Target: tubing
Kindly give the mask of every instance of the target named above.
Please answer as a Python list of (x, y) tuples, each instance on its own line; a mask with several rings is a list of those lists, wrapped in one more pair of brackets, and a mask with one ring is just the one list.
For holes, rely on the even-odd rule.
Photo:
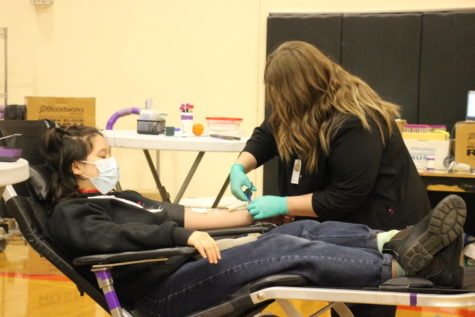
[(111, 116), (107, 122), (106, 126), (106, 130), (112, 130), (113, 127), (118, 118), (119, 118), (126, 115), (133, 114), (140, 114), (140, 110), (142, 109), (135, 107), (130, 107), (128, 108), (124, 108), (117, 111)]

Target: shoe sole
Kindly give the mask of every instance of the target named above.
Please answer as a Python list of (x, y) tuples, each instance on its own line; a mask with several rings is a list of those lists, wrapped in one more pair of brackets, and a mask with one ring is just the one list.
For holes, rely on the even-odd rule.
[(416, 272), (420, 270), (430, 263), (435, 253), (436, 253), (456, 239), (459, 235), (463, 233), (463, 228), (466, 216), (466, 206), (464, 200), (458, 196), (454, 195), (450, 195), (442, 200), (434, 209), (430, 218), (428, 227), (424, 233), (420, 236), (418, 241), (408, 248), (402, 257), (399, 257), (400, 264), (409, 272)]

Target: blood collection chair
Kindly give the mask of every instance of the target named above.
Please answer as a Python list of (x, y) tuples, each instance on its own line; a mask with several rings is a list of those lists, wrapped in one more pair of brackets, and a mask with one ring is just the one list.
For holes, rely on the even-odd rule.
[[(128, 252), (112, 254), (93, 255), (72, 259), (54, 245), (44, 233), (46, 226), (46, 212), (50, 207), (44, 199), (48, 193), (48, 173), (41, 167), (31, 166), (30, 171), (30, 177), (27, 183), (30, 192), (28, 196), (21, 196), (16, 194), (12, 186), (7, 187), (4, 194), (6, 202), (6, 207), (10, 214), (15, 219), (22, 234), (30, 246), (54, 265), (63, 273), (76, 284), (81, 293), (86, 293), (113, 316), (133, 316), (133, 307), (129, 304), (122, 307), (114, 291), (112, 278), (110, 270), (119, 265), (132, 265), (136, 263), (141, 263), (155, 261), (165, 261), (169, 258), (178, 255), (193, 256), (197, 253), (195, 249), (191, 247), (166, 248), (136, 252)], [(274, 225), (268, 224), (259, 224), (254, 226), (233, 228), (222, 230), (209, 230), (210, 234), (218, 239), (222, 237), (233, 237), (245, 235), (249, 233), (262, 232), (269, 230)], [(283, 275), (267, 278), (247, 287), (251, 290), (255, 289), (256, 285), (300, 285), (305, 283), (304, 279), (298, 276)], [(218, 310), (235, 311), (235, 316), (244, 316), (247, 309), (254, 311), (263, 308), (267, 303), (256, 306), (250, 301), (247, 306), (242, 304), (246, 301), (236, 299), (229, 302), (231, 306)], [(97, 282), (91, 279), (90, 268), (94, 272)], [(224, 316), (221, 312), (209, 316)]]
[[(76, 284), (81, 294), (85, 293), (113, 316), (134, 316), (134, 306), (129, 303), (120, 303), (113, 288), (113, 281), (109, 270), (119, 265), (132, 265), (146, 261), (164, 261), (176, 255), (194, 256), (197, 252), (191, 247), (182, 247), (111, 254), (93, 255), (72, 259), (54, 245), (45, 235), (46, 210), (52, 207), (48, 203), (50, 171), (40, 160), (30, 166), (30, 178), (25, 183), (7, 187), (3, 195), (8, 212), (17, 222), (20, 230), (26, 240), (37, 252), (48, 260)], [(328, 301), (327, 306), (311, 315), (316, 316), (330, 308), (334, 309), (340, 316), (353, 316), (344, 303), (355, 303), (415, 306), (458, 307), (475, 306), (475, 293), (467, 290), (451, 290), (435, 288), (429, 281), (423, 279), (405, 278), (394, 279), (377, 289), (351, 289), (321, 288), (307, 285), (305, 279), (297, 275), (273, 275), (247, 285), (230, 296), (224, 301), (204, 310), (190, 315), (215, 317), (220, 316), (254, 316), (273, 301), (277, 301), (288, 316), (301, 317), (301, 313), (292, 306), (290, 300)], [(272, 226), (259, 224), (255, 226), (209, 231), (216, 238), (242, 235), (252, 232), (264, 232)], [(42, 134), (47, 128), (44, 123), (33, 121), (27, 124), (30, 133), (36, 137)], [(0, 122), (0, 133), (22, 133), (14, 130), (19, 127), (11, 124), (9, 130)], [(94, 272), (96, 279), (91, 278), (90, 270)], [(29, 146), (33, 146), (29, 140)], [(39, 153), (29, 153), (34, 155)]]
[[(114, 254), (96, 255), (72, 259), (54, 245), (45, 234), (46, 230), (46, 218), (47, 212), (52, 206), (47, 202), (51, 191), (49, 182), (51, 173), (39, 150), (39, 145), (42, 134), (55, 123), (45, 120), (32, 121), (10, 120), (0, 122), (0, 136), (20, 134), (16, 137), (10, 139), (6, 146), (23, 149), (22, 157), (30, 163), (30, 178), (25, 182), (7, 187), (3, 195), (4, 202), (9, 216), (15, 219), (22, 234), (30, 246), (54, 265), (72, 281), (76, 284), (81, 294), (86, 293), (97, 303), (114, 316), (131, 316), (134, 308), (129, 304), (122, 308), (113, 288), (113, 283), (110, 271), (115, 266), (154, 261), (165, 261), (169, 258), (177, 255), (194, 256), (198, 253), (191, 247), (181, 247)], [(228, 311), (233, 311), (233, 316), (243, 316), (249, 313), (253, 314), (266, 306), (269, 301), (256, 305), (249, 301), (244, 305), (246, 301), (242, 299), (242, 294), (264, 286), (279, 285), (301, 285), (307, 283), (302, 277), (291, 275), (279, 275), (260, 280), (247, 286), (234, 295), (226, 307), (214, 308), (219, 313), (213, 313), (213, 316), (230, 315)], [(273, 224), (260, 223), (252, 226), (212, 230), (207, 231), (216, 239), (242, 236), (252, 233), (261, 233), (273, 228)], [(92, 278), (89, 269), (92, 266), (96, 279)]]

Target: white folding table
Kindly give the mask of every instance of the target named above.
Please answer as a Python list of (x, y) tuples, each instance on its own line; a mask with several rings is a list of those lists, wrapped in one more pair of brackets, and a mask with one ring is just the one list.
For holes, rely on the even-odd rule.
[[(242, 138), (239, 140), (228, 140), (215, 138), (207, 136), (174, 136), (156, 135), (140, 134), (132, 130), (104, 130), (103, 133), (107, 139), (111, 147), (138, 149), (143, 150), (158, 190), (163, 200), (170, 202), (170, 197), (160, 180), (157, 170), (150, 156), (149, 150), (190, 151), (197, 151), (198, 154), (193, 163), (173, 202), (178, 203), (181, 199), (188, 185), (203, 157), (206, 152), (241, 152), (245, 145), (247, 138)], [(219, 192), (215, 201), (211, 207), (216, 208), (225, 190), (229, 183), (229, 175)]]
[(29, 175), (29, 166), (27, 161), (21, 158), (14, 162), (0, 162), (0, 197), (1, 197), (6, 186), (9, 185), (18, 183), (28, 179)]
[[(27, 160), (21, 158), (14, 162), (0, 162), (0, 196), (7, 200), (8, 195), (12, 190), (10, 185), (14, 184), (19, 183), (29, 178), (29, 165)], [(4, 250), (7, 242), (6, 235), (1, 234), (0, 237), (0, 252)], [(3, 222), (2, 216), (0, 214), (0, 222)]]

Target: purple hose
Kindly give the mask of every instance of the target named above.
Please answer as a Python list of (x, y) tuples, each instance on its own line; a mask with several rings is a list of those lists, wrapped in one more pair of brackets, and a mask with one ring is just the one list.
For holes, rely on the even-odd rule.
[(117, 120), (119, 118), (126, 115), (133, 114), (140, 114), (140, 108), (134, 107), (130, 107), (128, 108), (124, 108), (119, 110), (112, 115), (107, 122), (106, 126), (106, 130), (112, 130), (113, 126)]

